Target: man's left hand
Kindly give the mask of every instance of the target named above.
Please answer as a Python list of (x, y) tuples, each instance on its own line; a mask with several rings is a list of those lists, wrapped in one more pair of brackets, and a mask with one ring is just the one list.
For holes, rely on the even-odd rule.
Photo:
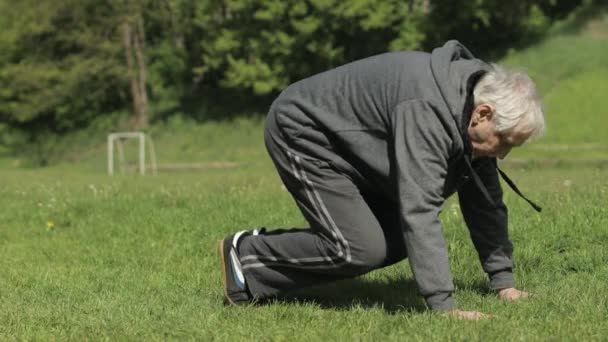
[(507, 301), (514, 301), (525, 298), (527, 298), (531, 295), (528, 292), (522, 291), (515, 288), (506, 288), (504, 289), (500, 289), (498, 292), (499, 297), (504, 300)]

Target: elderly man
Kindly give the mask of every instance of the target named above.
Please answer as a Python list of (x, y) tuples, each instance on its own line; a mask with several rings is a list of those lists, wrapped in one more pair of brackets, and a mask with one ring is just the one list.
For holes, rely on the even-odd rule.
[[(307, 229), (283, 229), (267, 232), (255, 230), (239, 232), (220, 241), (219, 249), (224, 277), (224, 302), (236, 305), (250, 303), (257, 299), (277, 296), (291, 290), (363, 274), (408, 258), (420, 292), (430, 309), (451, 312), (459, 317), (475, 319), (485, 316), (479, 312), (457, 310), (452, 295), (454, 288), (439, 217), (444, 200), (457, 191), (461, 209), (483, 268), (489, 277), (490, 287), (498, 292), (501, 298), (514, 300), (528, 295), (514, 287), (511, 243), (508, 238), (507, 211), (499, 181), (496, 158), (502, 159), (515, 147), (544, 132), (543, 107), (532, 82), (525, 74), (512, 73), (474, 58), (466, 48), (456, 41), (450, 41), (431, 53), (415, 52), (388, 53), (354, 62), (300, 81), (288, 87), (272, 104), (266, 123), (265, 136), (266, 146), (282, 180), (311, 226)], [(504, 179), (523, 197), (511, 181)]]

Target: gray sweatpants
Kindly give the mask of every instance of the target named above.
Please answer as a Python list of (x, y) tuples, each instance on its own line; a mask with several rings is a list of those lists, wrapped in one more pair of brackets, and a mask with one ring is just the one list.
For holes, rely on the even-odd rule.
[(330, 167), (327, 162), (306, 156), (292, 148), (288, 137), (276, 126), (276, 122), (270, 117), (265, 128), (265, 141), (267, 149), (284, 184), (295, 200), (311, 228), (305, 229), (278, 229), (255, 236), (249, 235), (242, 239), (239, 245), (239, 252), (245, 278), (251, 293), (256, 297), (265, 298), (284, 294), (289, 291), (341, 279), (354, 277), (397, 262), (406, 257), (406, 250), (400, 225), (397, 204), (371, 191), (365, 191), (344, 174)]

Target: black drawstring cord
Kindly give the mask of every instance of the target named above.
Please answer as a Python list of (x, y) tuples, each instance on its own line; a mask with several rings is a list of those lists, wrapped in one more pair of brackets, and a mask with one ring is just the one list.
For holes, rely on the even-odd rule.
[[(467, 166), (470, 174), (477, 187), (482, 193), (482, 194), (491, 205), (495, 208), (498, 207), (494, 201), (491, 197), (481, 179), (473, 167), (470, 160), (470, 156), (467, 154), (465, 154), (464, 159)], [(503, 179), (516, 194), (517, 194), (532, 206), (537, 212), (541, 212), (542, 208), (522, 194), (522, 193), (517, 187), (511, 179), (499, 168), (495, 160), (495, 167)]]
[(497, 206), (487, 190), (487, 189), (483, 183), (483, 182), (477, 173), (472, 166), (469, 155), (465, 154), (464, 159), (467, 166), (470, 174), (477, 187), (481, 192), (488, 202), (488, 203), (492, 205), (492, 207), (497, 208)]
[(511, 189), (515, 192), (522, 198), (530, 204), (537, 212), (541, 212), (542, 208), (523, 195), (521, 192), (514, 183), (497, 165), (496, 168), (503, 179), (511, 188)]

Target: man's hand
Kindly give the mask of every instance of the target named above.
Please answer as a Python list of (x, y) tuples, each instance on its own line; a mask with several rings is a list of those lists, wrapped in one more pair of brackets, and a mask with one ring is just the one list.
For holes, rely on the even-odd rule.
[(473, 320), (478, 320), (483, 319), (492, 318), (495, 316), (487, 314), (486, 314), (476, 311), (466, 311), (455, 309), (454, 310), (448, 311), (448, 314), (455, 317), (460, 319)]
[(499, 297), (504, 300), (507, 301), (515, 301), (520, 299), (527, 298), (529, 297), (529, 293), (524, 291), (521, 291), (515, 288), (506, 288), (504, 289), (500, 289), (498, 292)]

